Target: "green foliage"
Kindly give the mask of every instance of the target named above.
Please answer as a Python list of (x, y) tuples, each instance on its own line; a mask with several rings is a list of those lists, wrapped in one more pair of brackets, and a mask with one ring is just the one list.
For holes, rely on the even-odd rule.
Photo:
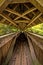
[(19, 31), (19, 29), (15, 28), (17, 27), (7, 25), (0, 23), (0, 35), (4, 35), (10, 33)]
[(38, 25), (37, 25), (27, 29), (27, 31), (29, 31), (33, 33), (38, 34), (43, 36), (43, 23)]

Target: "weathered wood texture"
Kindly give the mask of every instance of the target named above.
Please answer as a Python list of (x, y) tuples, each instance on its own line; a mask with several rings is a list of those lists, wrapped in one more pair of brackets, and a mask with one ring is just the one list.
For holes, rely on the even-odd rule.
[[(43, 19), (43, 6), (39, 5), (41, 4), (37, 2), (39, 1), (33, 0), (20, 0), (22, 1), (18, 0), (14, 1), (16, 0), (7, 0), (9, 1), (6, 0), (0, 8), (0, 19), (1, 23), (9, 24), (10, 25), (11, 24), (16, 27), (20, 29), (24, 30), (29, 27), (31, 27), (38, 24), (42, 23)], [(16, 2), (16, 3), (15, 4), (15, 2)], [(20, 4), (20, 2), (21, 2), (21, 3)], [(6, 20), (7, 20), (7, 21), (6, 22)]]
[[(30, 48), (30, 53), (32, 57), (34, 62), (36, 61), (37, 62), (37, 65), (40, 63), (41, 64), (43, 65), (43, 37), (30, 33), (29, 33), (30, 34), (26, 33), (29, 39), (28, 41), (29, 47)], [(0, 64), (3, 62), (4, 59), (6, 60), (5, 64), (4, 65), (9, 62), (8, 62), (10, 58), (10, 56), (12, 53), (10, 54), (10, 51), (13, 50), (12, 46), (14, 47), (14, 41), (13, 44), (12, 44), (12, 40), (15, 41), (15, 39), (13, 40), (13, 38), (15, 35), (10, 35), (10, 36), (2, 37), (0, 38)], [(21, 35), (18, 33), (17, 37), (18, 37), (18, 35)], [(38, 62), (40, 62), (38, 63)], [(12, 45), (11, 44), (12, 44)], [(8, 57), (9, 57), (9, 58)], [(37, 61), (38, 60), (38, 61)]]
[(43, 65), (43, 37), (35, 35), (31, 33), (30, 32), (29, 36), (34, 49), (35, 54), (39, 62)]
[[(7, 54), (10, 46), (11, 45), (11, 41), (7, 42), (0, 50), (0, 61), (3, 61)], [(2, 55), (2, 56), (1, 57), (1, 55)]]
[(1, 35), (0, 40), (0, 64), (3, 62), (8, 53), (10, 46), (11, 46), (13, 37), (15, 37), (17, 35), (13, 33), (13, 34), (7, 36), (3, 36), (3, 38)]

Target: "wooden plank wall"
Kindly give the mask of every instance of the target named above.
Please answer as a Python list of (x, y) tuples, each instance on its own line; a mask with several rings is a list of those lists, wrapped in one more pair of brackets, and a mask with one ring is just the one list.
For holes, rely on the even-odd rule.
[(12, 42), (12, 40), (14, 36), (15, 35), (11, 35), (0, 39), (0, 65), (2, 61), (3, 63), (3, 61), (7, 55), (8, 52), (11, 44)]
[(39, 63), (41, 63), (43, 65), (43, 38), (40, 37), (32, 34), (29, 34), (28, 38), (29, 37), (30, 37), (32, 45), (33, 45), (34, 50), (37, 60), (38, 58)]

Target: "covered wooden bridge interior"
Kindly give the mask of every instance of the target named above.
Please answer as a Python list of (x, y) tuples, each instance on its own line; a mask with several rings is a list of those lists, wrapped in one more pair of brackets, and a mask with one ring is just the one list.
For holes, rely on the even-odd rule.
[(29, 32), (24, 30), (26, 30), (26, 29), (41, 23), (43, 23), (43, 0), (0, 0), (0, 22), (6, 24), (11, 25), (9, 26), (14, 26), (21, 30), (20, 32), (12, 33), (10, 33), (6, 35), (0, 36), (0, 65), (43, 65), (43, 37)]

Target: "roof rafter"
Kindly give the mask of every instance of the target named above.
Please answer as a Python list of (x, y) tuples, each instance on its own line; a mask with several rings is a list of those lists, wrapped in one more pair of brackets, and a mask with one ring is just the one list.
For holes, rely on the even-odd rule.
[[(27, 0), (28, 2), (26, 3), (26, 0), (25, 0), (25, 2), (23, 0), (22, 1), (18, 0), (18, 2), (15, 4), (15, 3), (17, 0), (15, 1), (15, 0), (8, 0), (8, 1), (7, 0), (3, 3), (3, 5), (0, 7), (0, 16), (2, 16), (4, 19), (0, 18), (1, 21), (5, 21), (4, 23), (10, 24), (10, 23), (13, 24), (13, 25), (22, 29), (25, 27), (25, 28), (31, 27), (31, 26), (37, 25), (38, 23), (40, 23), (40, 22), (42, 23), (43, 22), (43, 7), (37, 2), (37, 0), (35, 1), (35, 0)], [(14, 7), (13, 7), (13, 4), (14, 4)], [(26, 8), (26, 9), (23, 9), (23, 8)], [(22, 8), (22, 6), (24, 7)], [(6, 22), (6, 20), (8, 21)], [(19, 3), (22, 2), (22, 3)], [(28, 4), (30, 4), (28, 5)], [(21, 8), (20, 7), (21, 6)], [(33, 13), (33, 12), (35, 12)], [(9, 15), (7, 16), (7, 15)], [(6, 19), (4, 20), (4, 19)], [(9, 22), (11, 22), (9, 23)], [(12, 1), (12, 2), (11, 2)], [(20, 2), (19, 2), (20, 1)], [(13, 2), (14, 2), (14, 3)], [(19, 5), (20, 4), (20, 5)], [(9, 5), (9, 6), (8, 6)], [(21, 14), (20, 13), (21, 13)], [(41, 15), (42, 15), (42, 16)], [(1, 20), (2, 19), (2, 20)], [(23, 25), (22, 25), (23, 24)]]
[(12, 0), (5, 0), (1, 6), (0, 7), (0, 14), (8, 5), (9, 4), (10, 4)]
[(28, 26), (32, 23), (42, 15), (42, 13), (39, 14), (32, 19), (32, 20), (28, 25)]
[(31, 12), (37, 9), (34, 7), (33, 7), (29, 9), (22, 14), (22, 16), (23, 16), (30, 13)]
[[(37, 9), (36, 8), (32, 8), (26, 11), (21, 15), (22, 17), (26, 15), (27, 14), (28, 14), (33, 11)], [(15, 20), (20, 18), (21, 17), (17, 17)]]
[(43, 24), (43, 19), (40, 15), (39, 19)]
[(10, 19), (11, 18), (6, 15), (2, 13), (0, 15), (1, 16), (11, 23), (15, 26), (18, 26)]
[(17, 23), (25, 23), (23, 24), (28, 23), (31, 21), (25, 20), (18, 20), (14, 22)]
[(31, 21), (30, 19), (30, 23), (24, 28), (26, 29), (27, 28), (36, 20), (43, 14), (41, 13), (39, 14), (32, 19)]
[(37, 0), (29, 0), (35, 7), (43, 13), (43, 8)]
[(25, 16), (23, 16), (17, 12), (12, 10), (8, 8), (4, 10), (6, 10), (7, 11), (18, 16), (20, 16), (15, 19), (16, 20), (21, 17), (27, 19), (28, 20), (30, 19)]

